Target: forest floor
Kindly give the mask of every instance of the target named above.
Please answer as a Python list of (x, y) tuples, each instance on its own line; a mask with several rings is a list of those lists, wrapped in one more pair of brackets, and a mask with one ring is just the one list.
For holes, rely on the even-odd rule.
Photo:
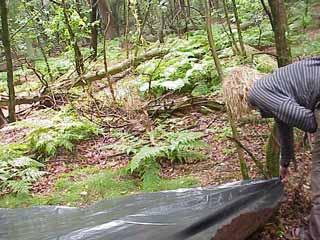
[[(110, 126), (105, 127), (104, 132), (88, 140), (76, 142), (73, 151), (59, 150), (54, 156), (47, 159), (44, 166), (45, 175), (32, 185), (31, 194), (21, 196), (0, 194), (0, 207), (24, 207), (47, 204), (53, 205), (57, 204), (84, 207), (98, 200), (105, 198), (116, 197), (142, 192), (141, 181), (135, 176), (128, 176), (122, 172), (132, 158), (132, 154), (128, 154), (115, 148), (105, 146), (123, 145), (121, 137), (110, 130)], [(192, 162), (180, 163), (165, 161), (161, 161), (161, 170), (160, 174), (163, 180), (161, 187), (151, 191), (197, 186), (216, 186), (223, 183), (237, 181), (242, 179), (235, 144), (230, 140), (231, 132), (226, 113), (192, 105), (187, 108), (155, 118), (146, 117), (143, 111), (128, 114), (124, 111), (125, 107), (112, 113), (121, 123), (113, 122), (122, 125), (117, 131), (131, 134), (138, 138), (143, 137), (145, 133), (159, 126), (163, 126), (168, 132), (173, 131), (177, 132), (185, 130), (203, 133), (203, 139), (208, 145), (205, 151), (205, 159)], [(289, 177), (285, 182), (285, 196), (278, 212), (252, 239), (260, 240), (279, 240), (292, 239), (289, 234), (292, 229), (306, 224), (311, 205), (310, 200), (310, 174), (311, 156), (309, 147), (304, 147), (302, 133), (298, 132), (296, 136), (296, 154), (297, 170), (291, 164)], [(272, 125), (272, 121), (260, 119), (257, 113), (253, 114), (239, 123), (240, 137), (241, 143), (259, 160), (265, 159), (265, 145)], [(10, 125), (0, 129), (1, 144), (15, 143), (26, 138), (31, 130), (23, 126), (14, 127)], [(308, 32), (308, 38), (299, 47), (299, 56), (310, 45), (310, 51), (319, 46), (310, 44), (310, 40), (319, 41), (319, 31), (311, 28)], [(26, 119), (38, 123), (50, 119), (50, 115), (44, 110), (39, 111), (31, 111)], [(93, 84), (90, 91), (98, 95), (98, 93), (111, 96), (106, 81), (104, 79)], [(245, 153), (245, 158), (248, 164), (250, 176), (253, 180), (261, 178), (255, 165), (249, 155)], [(87, 105), (88, 98), (83, 103), (81, 99), (76, 102), (78, 113), (83, 114), (95, 104), (94, 100)], [(195, 51), (195, 56), (200, 54), (201, 46), (195, 45), (194, 49), (190, 48), (190, 52)], [(190, 93), (177, 93), (176, 98), (192, 97)], [(141, 101), (132, 103), (126, 109), (139, 108)], [(118, 52), (117, 48), (113, 46), (116, 60), (119, 56), (125, 56), (124, 52)], [(96, 187), (97, 183), (102, 185), (90, 196), (90, 187)], [(221, 92), (213, 97), (216, 101), (221, 102)], [(136, 76), (130, 73), (125, 79), (133, 80)], [(115, 83), (115, 89), (122, 89), (121, 84)], [(242, 62), (236, 59), (230, 59), (235, 63)], [(274, 48), (268, 48), (268, 52), (274, 52)], [(88, 90), (80, 89), (81, 95)], [(203, 41), (207, 42), (206, 37), (201, 36)], [(187, 42), (182, 48), (189, 47)]]
[[(241, 180), (239, 164), (234, 144), (228, 137), (230, 133), (226, 113), (220, 112), (201, 113), (200, 108), (191, 108), (186, 111), (177, 113), (166, 120), (168, 128), (183, 129), (187, 128), (193, 131), (202, 131), (205, 135), (205, 140), (209, 145), (205, 160), (186, 164), (178, 164), (162, 163), (161, 176), (166, 179), (175, 179), (179, 177), (193, 177), (199, 186), (214, 186), (223, 183)], [(45, 167), (46, 175), (33, 185), (32, 192), (33, 196), (46, 196), (55, 191), (57, 180), (65, 174), (69, 174), (75, 170), (84, 169), (89, 166), (101, 169), (119, 169), (127, 165), (131, 157), (112, 150), (102, 151), (101, 147), (107, 144), (115, 144), (120, 140), (111, 135), (105, 133), (103, 136), (77, 144), (75, 150), (71, 153), (61, 152), (49, 161)], [(310, 183), (309, 179), (310, 159), (310, 152), (301, 147), (301, 139), (296, 143), (298, 172), (292, 169), (285, 185), (286, 191), (285, 198), (276, 216), (253, 238), (265, 240), (291, 239), (289, 233), (292, 228), (305, 224), (310, 204)], [(264, 146), (271, 126), (271, 122), (261, 120), (256, 114), (241, 123), (241, 142), (259, 159), (264, 159)], [(1, 139), (6, 139), (6, 143), (14, 142), (18, 138), (22, 138), (28, 133), (20, 130), (18, 132), (9, 128), (5, 128), (0, 131)], [(252, 178), (259, 178), (254, 164), (247, 154), (246, 157)], [(79, 181), (75, 178), (69, 177), (67, 181)], [(28, 206), (23, 200), (19, 204), (23, 206)], [(79, 205), (84, 206), (89, 204), (85, 202)], [(31, 115), (29, 119), (38, 120)]]

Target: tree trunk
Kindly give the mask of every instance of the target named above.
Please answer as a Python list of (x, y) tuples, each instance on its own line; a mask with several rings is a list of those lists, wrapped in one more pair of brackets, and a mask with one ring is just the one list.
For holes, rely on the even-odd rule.
[[(108, 21), (110, 22), (109, 25), (108, 31), (106, 34), (107, 39), (111, 39), (115, 37), (119, 36), (120, 32), (119, 31), (119, 26), (117, 25), (117, 21), (116, 16), (117, 18), (117, 12), (113, 11), (112, 11), (111, 7), (106, 0), (99, 0), (98, 3), (99, 12), (104, 26), (103, 28), (105, 29), (108, 23)], [(110, 19), (109, 17), (110, 14)]]
[(274, 32), (274, 21), (273, 23), (272, 15), (269, 9), (265, 3), (264, 0), (260, 0), (260, 1), (262, 5), (264, 10), (268, 17), (273, 30)]
[(91, 10), (92, 8), (91, 15), (91, 21), (92, 25), (91, 30), (91, 47), (93, 51), (92, 54), (91, 58), (94, 60), (96, 60), (97, 56), (98, 42), (98, 26), (97, 24), (93, 24), (97, 21), (97, 1), (99, 0), (91, 0)]
[(125, 21), (125, 31), (124, 36), (125, 34), (125, 40), (126, 56), (128, 60), (129, 58), (129, 54), (130, 56), (129, 49), (129, 41), (128, 37), (129, 29), (129, 21), (130, 5), (130, 0), (127, 0), (125, 1), (124, 2)]
[[(250, 179), (249, 175), (249, 171), (248, 167), (244, 158), (244, 153), (242, 148), (235, 143), (239, 160), (241, 174), (243, 179), (246, 180)], [(239, 133), (237, 128), (236, 123), (230, 111), (228, 111), (228, 117), (229, 121), (232, 131), (233, 138), (240, 142), (239, 139)]]
[(82, 13), (82, 9), (81, 8), (82, 4), (81, 4), (80, 0), (76, 0), (76, 10), (80, 17), (83, 19), (84, 17)]
[(160, 17), (159, 15), (160, 19), (160, 27), (158, 31), (158, 39), (160, 43), (164, 43), (164, 25), (165, 21), (164, 14), (163, 10), (160, 7), (159, 13)]
[[(111, 76), (125, 71), (130, 68), (133, 64), (134, 61), (137, 64), (156, 58), (162, 57), (169, 53), (169, 49), (154, 49), (142, 55), (139, 56), (134, 59), (132, 58), (110, 67), (108, 67), (108, 73), (104, 70), (97, 72), (94, 74), (87, 74), (82, 76), (82, 78), (78, 78), (75, 82), (74, 79), (64, 79), (63, 81), (56, 84), (51, 87), (51, 93), (55, 96), (61, 96), (61, 91), (64, 90), (64, 92), (74, 87), (81, 86), (92, 83), (92, 82), (106, 78), (108, 75)], [(25, 104), (30, 104), (35, 103), (47, 98), (51, 98), (52, 97), (44, 94), (40, 96), (36, 96), (16, 98), (16, 105)], [(9, 105), (8, 97), (2, 96), (0, 100), (0, 107), (4, 107)]]
[(275, 41), (277, 53), (278, 67), (282, 67), (287, 65), (291, 63), (292, 59), (291, 58), (291, 53), (289, 45), (286, 37), (287, 29), (287, 17), (286, 13), (285, 4), (283, 0), (269, 0), (269, 5), (270, 5), (273, 22), (274, 28), (275, 37)]
[(207, 1), (208, 0), (205, 0), (205, 4), (206, 20), (206, 25), (207, 35), (211, 52), (214, 59), (215, 64), (219, 77), (219, 78), (222, 83), (223, 77), (223, 73), (219, 58), (218, 57), (215, 45), (215, 42), (212, 31), (212, 19)]
[(13, 66), (11, 52), (11, 51), (8, 22), (8, 10), (6, 2), (6, 0), (0, 0), (1, 21), (2, 27), (2, 40), (5, 52), (7, 68), (7, 82), (9, 93), (9, 121), (12, 122), (16, 121), (15, 106), (15, 94), (14, 85)]
[(230, 35), (232, 42), (232, 43), (234, 46), (236, 54), (239, 54), (240, 52), (240, 50), (239, 49), (233, 33), (232, 31), (231, 24), (228, 12), (227, 3), (226, 5), (226, 0), (222, 0), (223, 8), (224, 8), (225, 16), (227, 23)]
[(62, 5), (64, 16), (65, 23), (70, 37), (69, 44), (73, 47), (74, 51), (75, 61), (76, 66), (76, 70), (79, 76), (81, 76), (84, 72), (84, 64), (82, 54), (78, 45), (78, 43), (75, 35), (71, 27), (68, 14), (67, 11), (67, 7), (65, 1), (66, 0), (62, 0)]
[[(50, 80), (51, 81), (53, 81), (53, 77), (49, 62), (48, 63), (48, 58), (45, 50), (43, 46), (39, 36), (37, 36), (37, 38), (38, 44), (40, 49), (46, 65), (48, 73)], [(43, 87), (48, 88), (48, 84), (46, 80), (45, 82), (43, 82), (45, 86)]]
[(269, 176), (275, 177), (279, 176), (279, 160), (280, 150), (278, 140), (277, 142), (278, 136), (278, 130), (276, 124), (274, 124), (270, 135), (269, 136), (268, 141), (266, 147), (266, 167)]
[[(223, 78), (223, 73), (219, 58), (218, 57), (212, 32), (212, 20), (210, 6), (207, 1), (208, 0), (204, 0), (205, 11), (206, 19), (206, 24), (208, 39), (210, 47), (214, 60), (215, 64), (219, 77), (220, 81), (223, 82), (224, 76)], [(240, 168), (243, 179), (249, 179), (249, 177), (248, 168), (244, 158), (244, 153), (242, 148), (240, 147), (235, 143), (235, 147), (236, 147), (239, 160)], [(233, 138), (240, 142), (239, 139), (239, 135), (236, 124), (232, 115), (230, 111), (228, 111), (228, 119), (232, 130), (232, 134)]]
[[(276, 46), (277, 54), (278, 67), (282, 67), (287, 65), (291, 63), (291, 55), (290, 48), (288, 42), (286, 38), (287, 24), (287, 19), (285, 5), (283, 0), (269, 0), (269, 3), (272, 17), (270, 19), (275, 35), (275, 42)], [(279, 175), (279, 158), (280, 152), (279, 145), (276, 140), (278, 135), (277, 129), (274, 123), (273, 129), (270, 136), (266, 147), (267, 151), (266, 153), (267, 165), (269, 171), (274, 177)]]
[(242, 55), (245, 56), (246, 56), (246, 53), (243, 40), (242, 33), (240, 25), (240, 20), (238, 15), (238, 11), (236, 3), (236, 0), (232, 0), (234, 14), (236, 21), (237, 28), (239, 41)]
[(92, 82), (101, 79), (106, 78), (109, 73), (110, 76), (124, 71), (131, 67), (133, 65), (133, 61), (136, 65), (154, 58), (162, 57), (167, 54), (169, 53), (168, 49), (153, 49), (143, 55), (138, 56), (135, 58), (128, 59), (120, 63), (108, 68), (108, 72), (106, 73), (103, 69), (103, 71), (96, 72), (95, 74), (89, 74), (83, 75), (83, 79), (78, 79), (78, 81), (76, 82), (69, 83), (63, 82), (62, 86), (64, 90), (70, 88), (70, 86), (74, 86), (74, 87), (91, 83)]

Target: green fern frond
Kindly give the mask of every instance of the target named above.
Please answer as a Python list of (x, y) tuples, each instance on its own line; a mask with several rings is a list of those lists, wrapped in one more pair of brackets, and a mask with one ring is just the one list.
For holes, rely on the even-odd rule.
[(176, 153), (176, 158), (181, 162), (194, 162), (199, 161), (205, 159), (205, 155), (203, 153), (195, 151), (180, 151)]
[(28, 182), (34, 182), (36, 181), (46, 173), (47, 172), (41, 171), (40, 171), (36, 168), (28, 168), (24, 170), (20, 173), (20, 175), (22, 178), (24, 180)]
[(165, 156), (164, 149), (165, 151), (164, 147), (155, 147), (143, 146), (139, 151), (132, 159), (130, 162), (130, 169), (132, 173), (144, 164), (146, 160), (154, 160), (160, 157), (161, 157)]
[(78, 141), (87, 139), (92, 136), (100, 134), (102, 130), (96, 125), (85, 119), (79, 119), (73, 116), (63, 116), (64, 113), (60, 113), (55, 117), (53, 119), (54, 125), (48, 125), (48, 127), (43, 126), (43, 127), (35, 129), (31, 132), (27, 140), (29, 146), (32, 151), (41, 156), (48, 157), (55, 155), (57, 151), (61, 148), (65, 149), (68, 151), (73, 151), (74, 143)]
[(161, 125), (155, 129), (147, 134), (150, 140), (149, 141), (141, 140), (137, 140), (136, 138), (126, 134), (120, 133), (121, 138), (123, 142), (115, 145), (111, 145), (104, 147), (110, 149), (122, 149), (127, 151), (130, 150), (130, 153), (135, 153), (128, 165), (127, 172), (131, 173), (138, 173), (141, 177), (143, 181), (143, 188), (156, 189), (151, 187), (158, 182), (160, 169), (159, 161), (166, 158), (172, 162), (191, 162), (198, 161), (205, 158), (203, 151), (208, 145), (202, 140), (203, 134), (199, 132), (181, 131), (183, 132), (167, 132)]
[(12, 190), (12, 192), (17, 193), (28, 193), (31, 186), (30, 182), (25, 181), (21, 180), (10, 180), (5, 183), (5, 185), (6, 187)]
[(13, 159), (1, 160), (0, 163), (0, 191), (4, 190), (8, 190), (12, 192), (16, 192), (19, 193), (24, 192), (28, 192), (29, 188), (30, 188), (32, 183), (39, 179), (45, 172), (39, 170), (39, 168), (44, 166), (43, 164), (29, 157), (25, 156), (21, 156)]
[(31, 158), (26, 156), (22, 156), (22, 157), (17, 158), (10, 161), (7, 163), (13, 167), (19, 168), (26, 167), (41, 167), (45, 166), (41, 163)]

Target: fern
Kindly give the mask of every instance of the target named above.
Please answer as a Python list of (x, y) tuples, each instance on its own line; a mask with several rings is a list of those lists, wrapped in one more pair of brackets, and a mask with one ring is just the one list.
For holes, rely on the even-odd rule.
[[(161, 127), (159, 127), (147, 134), (151, 141), (143, 146), (138, 145), (136, 149), (131, 151), (134, 155), (128, 165), (128, 169), (129, 173), (138, 173), (142, 180), (143, 185), (143, 189), (154, 189), (155, 184), (159, 182), (160, 176), (159, 178), (160, 168), (159, 161), (166, 158), (172, 162), (178, 162), (183, 163), (189, 161), (198, 161), (204, 158), (203, 149), (208, 145), (202, 140), (203, 134), (199, 132), (181, 131), (183, 132), (167, 132)], [(125, 151), (125, 146), (130, 145), (127, 139), (136, 139), (134, 138), (126, 138), (126, 145), (117, 144)], [(135, 142), (131, 143), (135, 145)]]
[(131, 172), (132, 172), (136, 171), (139, 167), (144, 166), (146, 165), (147, 161), (151, 161), (165, 156), (166, 148), (164, 147), (153, 147), (145, 146), (141, 148), (134, 156), (130, 162), (130, 168)]
[(92, 136), (100, 134), (101, 130), (94, 124), (86, 120), (80, 120), (73, 116), (61, 116), (57, 115), (53, 120), (54, 124), (49, 124), (47, 127), (45, 126), (35, 129), (31, 132), (27, 141), (32, 152), (36, 153), (39, 157), (49, 157), (55, 155), (59, 149), (64, 149), (68, 151), (73, 151), (74, 145), (75, 142), (87, 139)]
[[(87, 120), (83, 120), (78, 118), (71, 109), (66, 108), (59, 112), (52, 111), (49, 113), (51, 117), (50, 120), (40, 121), (35, 123), (28, 120), (22, 121), (16, 124), (17, 127), (22, 126), (31, 130), (28, 137), (24, 141), (24, 143), (11, 144), (0, 146), (0, 191), (23, 192), (28, 192), (33, 182), (37, 181), (37, 180), (46, 173), (40, 170), (44, 165), (33, 158), (36, 157), (39, 159), (49, 157), (55, 155), (59, 149), (64, 149), (68, 151), (72, 151), (74, 147), (74, 142), (86, 139), (94, 135), (100, 134), (101, 130), (94, 124)], [(32, 159), (30, 156), (32, 154)]]
[(28, 193), (31, 186), (30, 182), (22, 180), (20, 181), (12, 180), (10, 180), (6, 182), (6, 187), (8, 187), (12, 192), (17, 193)]
[[(188, 39), (183, 39), (175, 40), (169, 43), (170, 52), (161, 60), (155, 59), (143, 63), (136, 68), (136, 70), (139, 75), (137, 78), (138, 86), (141, 93), (145, 93), (150, 90), (154, 93), (159, 95), (164, 93), (167, 91), (192, 91), (200, 83), (203, 85), (208, 85), (211, 81), (217, 75), (216, 70), (212, 67), (214, 63), (211, 56), (208, 53), (209, 46), (208, 45), (206, 33), (203, 31), (193, 32)], [(222, 29), (217, 29), (217, 31), (221, 31), (219, 35), (223, 34)], [(227, 36), (224, 36), (227, 43), (228, 41)]]
[(34, 182), (36, 181), (46, 173), (42, 171), (40, 171), (36, 168), (29, 167), (31, 168), (27, 168), (24, 170), (20, 172), (22, 173), (18, 174), (22, 177), (21, 178), (28, 182)]
[(9, 165), (13, 167), (19, 168), (26, 167), (43, 167), (44, 165), (28, 157), (24, 156), (17, 158), (12, 160), (8, 162), (8, 166)]
[[(5, 191), (3, 190), (19, 193), (24, 193), (28, 192), (30, 188), (32, 183), (39, 179), (39, 178), (45, 174), (45, 172), (39, 170), (40, 167), (43, 167), (43, 165), (35, 160), (25, 156), (21, 156), (17, 158), (12, 158), (0, 159), (0, 191)], [(19, 152), (14, 155), (19, 155)]]

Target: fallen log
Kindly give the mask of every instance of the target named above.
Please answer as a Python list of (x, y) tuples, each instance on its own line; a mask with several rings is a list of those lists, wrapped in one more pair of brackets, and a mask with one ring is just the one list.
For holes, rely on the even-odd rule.
[(220, 103), (213, 99), (211, 99), (207, 97), (185, 97), (185, 98), (166, 101), (166, 99), (161, 99), (161, 101), (148, 106), (147, 107), (146, 109), (150, 116), (154, 117), (163, 114), (163, 113), (168, 114), (173, 114), (180, 111), (184, 111), (190, 108), (195, 107), (200, 107), (204, 106), (210, 109), (217, 111), (225, 111), (225, 105), (222, 103)]
[[(107, 72), (103, 70), (97, 72), (93, 74), (91, 73), (87, 74), (73, 82), (67, 81), (69, 82), (63, 82), (62, 85), (58, 86), (58, 88), (68, 89), (73, 87), (85, 85), (89, 84), (95, 81), (100, 80), (104, 78), (109, 74), (111, 76), (122, 72), (126, 70), (132, 66), (135, 66), (141, 63), (153, 59), (151, 58), (162, 57), (169, 53), (169, 49), (165, 48), (167, 49), (155, 49), (145, 53), (144, 55), (138, 56), (135, 58), (128, 59), (122, 62), (110, 67)], [(54, 86), (53, 89), (55, 88)]]
[[(147, 52), (143, 55), (139, 56), (134, 59), (129, 59), (110, 67), (107, 73), (104, 70), (96, 72), (95, 74), (90, 73), (85, 75), (81, 78), (79, 78), (74, 81), (66, 79), (59, 83), (51, 87), (51, 94), (55, 95), (56, 92), (61, 95), (61, 92), (65, 92), (73, 87), (85, 85), (89, 84), (95, 81), (100, 80), (104, 78), (108, 75), (112, 76), (117, 74), (123, 72), (133, 66), (157, 57), (162, 57), (170, 51), (167, 49), (155, 49)], [(52, 98), (47, 94), (45, 93), (39, 96), (16, 97), (16, 105), (27, 104), (32, 104), (38, 102), (43, 99)], [(8, 105), (8, 96), (0, 96), (0, 108)]]
[[(16, 105), (28, 104), (32, 104), (40, 101), (41, 97), (39, 96), (28, 96), (26, 97), (17, 97), (15, 100)], [(1, 97), (0, 100), (0, 107), (3, 107), (8, 105), (8, 97), (4, 96), (6, 97)]]
[[(64, 98), (64, 97), (61, 93), (59, 94), (55, 94), (54, 97), (51, 95), (31, 96), (20, 97), (16, 97), (15, 101), (15, 105), (31, 104), (38, 103), (39, 103), (44, 106), (51, 107), (52, 105), (56, 105), (53, 103), (58, 100), (63, 100)], [(9, 101), (7, 96), (0, 96), (0, 108), (2, 108), (8, 106), (8, 101)]]

